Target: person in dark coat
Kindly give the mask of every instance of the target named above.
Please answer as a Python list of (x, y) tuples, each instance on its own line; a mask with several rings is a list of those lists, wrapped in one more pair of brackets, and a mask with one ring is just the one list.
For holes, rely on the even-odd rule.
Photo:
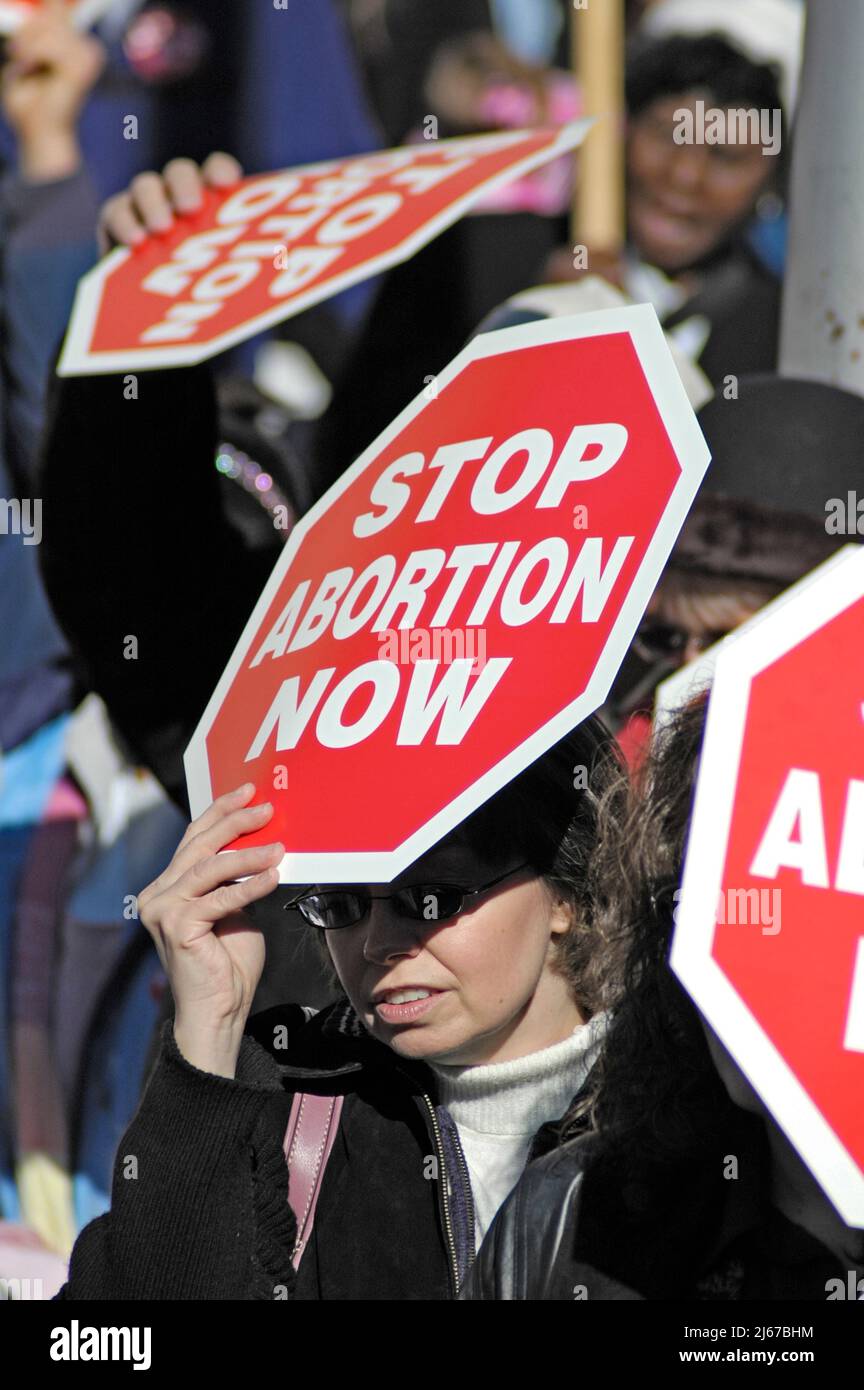
[[(250, 805), (251, 785), (221, 798), (191, 826), (167, 870), (138, 896), (139, 915), (156, 942), (177, 1006), (138, 1111), (117, 1149), (111, 1211), (90, 1223), (77, 1239), (62, 1299), (446, 1299), (458, 1295), (486, 1229), (529, 1158), (555, 1146), (558, 1123), (587, 1079), (605, 1024), (600, 943), (592, 929), (591, 872), (598, 807), (623, 775), (601, 725), (589, 718), (388, 885), (315, 885), (297, 892), (300, 911), (321, 932), (344, 994), (321, 1013), (280, 1005), (246, 1021), (265, 957), (261, 934), (243, 910), (273, 894), (282, 845), (233, 852), (229, 861), (218, 851), (238, 835), (266, 825), (273, 808)], [(299, 1093), (344, 1097), (336, 1141), (323, 1176), (311, 1239), (298, 1251), (283, 1144), (292, 1098)]]
[(704, 699), (689, 704), (663, 727), (635, 790), (626, 789), (629, 807), (616, 809), (599, 831), (597, 873), (607, 892), (600, 916), (608, 924), (606, 966), (617, 979), (612, 1017), (600, 1057), (561, 1132), (577, 1134), (530, 1168), (495, 1220), (462, 1295), (467, 1299), (823, 1300), (848, 1287), (850, 1270), (864, 1291), (864, 1231), (847, 1227), (673, 974), (668, 957), (704, 723)]

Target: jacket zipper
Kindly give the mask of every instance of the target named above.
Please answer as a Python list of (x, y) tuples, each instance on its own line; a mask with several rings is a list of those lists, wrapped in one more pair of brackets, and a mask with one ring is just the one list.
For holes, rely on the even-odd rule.
[(457, 1140), (457, 1154), (464, 1181), (464, 1189), (467, 1195), (470, 1220), (470, 1242), (467, 1273), (469, 1273), (476, 1259), (476, 1220), (470, 1176), (461, 1146)]
[(430, 1097), (424, 1093), (422, 1098), (428, 1110), (433, 1131), (441, 1177), (439, 1188), (442, 1198), (442, 1207), (447, 1247), (450, 1260), (451, 1278), (454, 1294), (458, 1298), (459, 1288), (459, 1269), (451, 1218), (448, 1184), (448, 1175), (440, 1128), (433, 1104)]

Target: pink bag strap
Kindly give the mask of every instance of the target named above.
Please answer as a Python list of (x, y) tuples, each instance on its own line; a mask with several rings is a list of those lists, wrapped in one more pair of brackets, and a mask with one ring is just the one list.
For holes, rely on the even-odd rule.
[(336, 1137), (344, 1098), (297, 1093), (293, 1099), (283, 1147), (289, 1170), (289, 1203), (296, 1217), (297, 1237), (292, 1256), (292, 1265), (297, 1269), (313, 1229), (316, 1206), (325, 1169)]

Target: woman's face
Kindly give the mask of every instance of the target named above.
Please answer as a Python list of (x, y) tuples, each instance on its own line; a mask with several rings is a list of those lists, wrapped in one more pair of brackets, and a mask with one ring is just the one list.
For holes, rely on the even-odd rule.
[(682, 109), (696, 114), (696, 102), (702, 100), (709, 109), (712, 101), (706, 93), (694, 92), (656, 99), (630, 120), (628, 130), (628, 211), (630, 238), (643, 259), (672, 274), (699, 262), (717, 248), (750, 213), (777, 165), (774, 158), (764, 154), (762, 144), (736, 143), (714, 144), (701, 143), (677, 144), (674, 137)]
[[(327, 933), (328, 948), (343, 988), (369, 1032), (404, 1057), (470, 1065), (509, 1060), (564, 1040), (583, 1020), (562, 975), (552, 969), (556, 939), (569, 928), (571, 917), (564, 903), (556, 902), (546, 884), (529, 868), (507, 877), (502, 883), (466, 903), (466, 912), (446, 922), (414, 921), (400, 915), (391, 901), (371, 901), (367, 915), (356, 925)], [(478, 887), (520, 863), (518, 856), (502, 862), (483, 861), (462, 843), (443, 841), (390, 884), (368, 885), (371, 894), (385, 893), (405, 884), (449, 883), (468, 888)], [(423, 992), (421, 999), (399, 1003), (400, 991)]]

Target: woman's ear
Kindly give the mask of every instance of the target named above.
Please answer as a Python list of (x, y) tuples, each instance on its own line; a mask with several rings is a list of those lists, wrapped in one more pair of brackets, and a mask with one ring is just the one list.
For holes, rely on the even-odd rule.
[(558, 892), (553, 892), (550, 910), (550, 930), (553, 936), (564, 936), (576, 925), (577, 916), (576, 908), (571, 899), (563, 896)]

